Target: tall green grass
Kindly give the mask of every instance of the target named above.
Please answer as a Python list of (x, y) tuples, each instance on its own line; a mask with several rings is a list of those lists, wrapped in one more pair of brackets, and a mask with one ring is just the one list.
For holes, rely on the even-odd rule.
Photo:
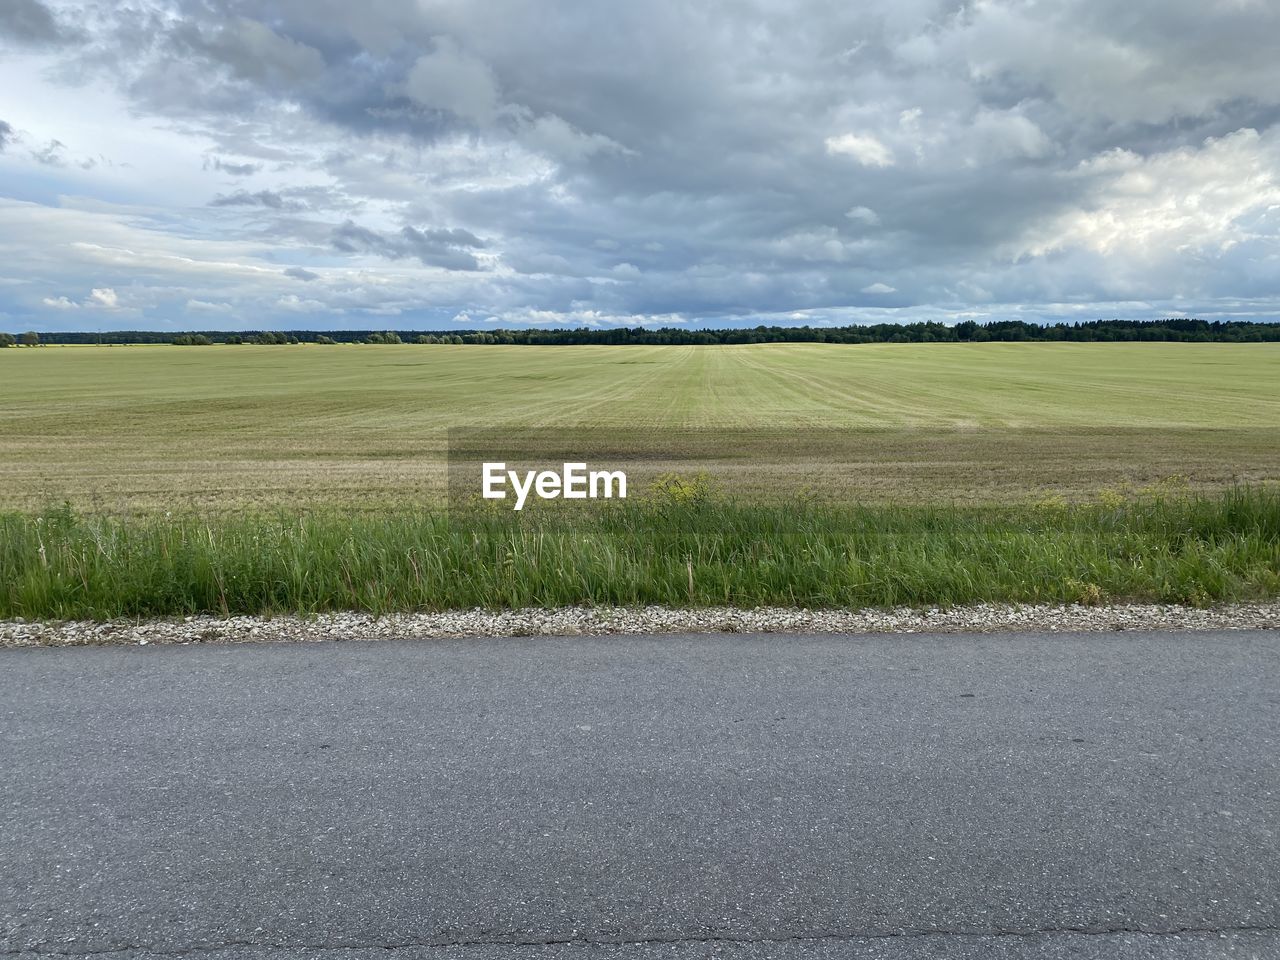
[(66, 507), (35, 513), (0, 513), (0, 617), (91, 618), (358, 610), (371, 612), (596, 604), (872, 606), (1051, 601), (1155, 600), (1200, 603), (1280, 596), (1280, 490), (1239, 488), (1220, 495), (1145, 497), (1084, 505), (1050, 504), (1012, 507), (754, 505), (712, 500), (690, 502), (628, 501), (586, 510), (410, 512), (356, 515), (337, 512), (256, 514), (208, 519), (193, 515), (128, 519), (76, 514)]

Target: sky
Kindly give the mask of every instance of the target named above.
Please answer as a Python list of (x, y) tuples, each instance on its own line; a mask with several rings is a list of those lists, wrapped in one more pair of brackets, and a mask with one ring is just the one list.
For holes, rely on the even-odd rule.
[(1280, 3), (1275, 0), (867, 0), (606, 3), (595, 0), (187, 0), (4, 0), (0, 5), (0, 329), (483, 329), (495, 327), (837, 325), (872, 322), (1280, 317)]

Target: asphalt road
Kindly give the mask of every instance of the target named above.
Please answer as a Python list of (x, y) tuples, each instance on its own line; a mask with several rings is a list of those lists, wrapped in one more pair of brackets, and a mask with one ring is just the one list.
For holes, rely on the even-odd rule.
[(329, 958), (831, 957), (1280, 958), (1280, 633), (997, 636), (584, 638), (0, 651), (0, 952), (68, 955)]

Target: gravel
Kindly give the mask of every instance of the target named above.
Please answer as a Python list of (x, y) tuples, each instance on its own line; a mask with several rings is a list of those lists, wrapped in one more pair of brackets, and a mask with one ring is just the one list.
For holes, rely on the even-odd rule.
[(169, 620), (61, 621), (0, 620), (0, 647), (217, 643), (404, 639), (484, 636), (581, 635), (750, 632), (863, 633), (1050, 631), (1280, 629), (1280, 602), (1228, 605), (1205, 609), (1174, 605), (983, 605), (924, 609), (813, 610), (789, 608), (719, 608), (681, 609), (662, 607), (623, 608), (581, 607), (503, 611), (474, 610), (375, 616), (362, 613), (329, 613), (309, 617), (195, 616)]

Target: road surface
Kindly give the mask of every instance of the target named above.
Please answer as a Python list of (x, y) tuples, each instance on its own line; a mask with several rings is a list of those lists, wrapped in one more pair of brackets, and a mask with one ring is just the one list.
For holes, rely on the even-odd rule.
[(991, 636), (696, 636), (0, 650), (0, 951), (9, 956), (365, 958), (818, 957), (1280, 958), (1280, 632)]

